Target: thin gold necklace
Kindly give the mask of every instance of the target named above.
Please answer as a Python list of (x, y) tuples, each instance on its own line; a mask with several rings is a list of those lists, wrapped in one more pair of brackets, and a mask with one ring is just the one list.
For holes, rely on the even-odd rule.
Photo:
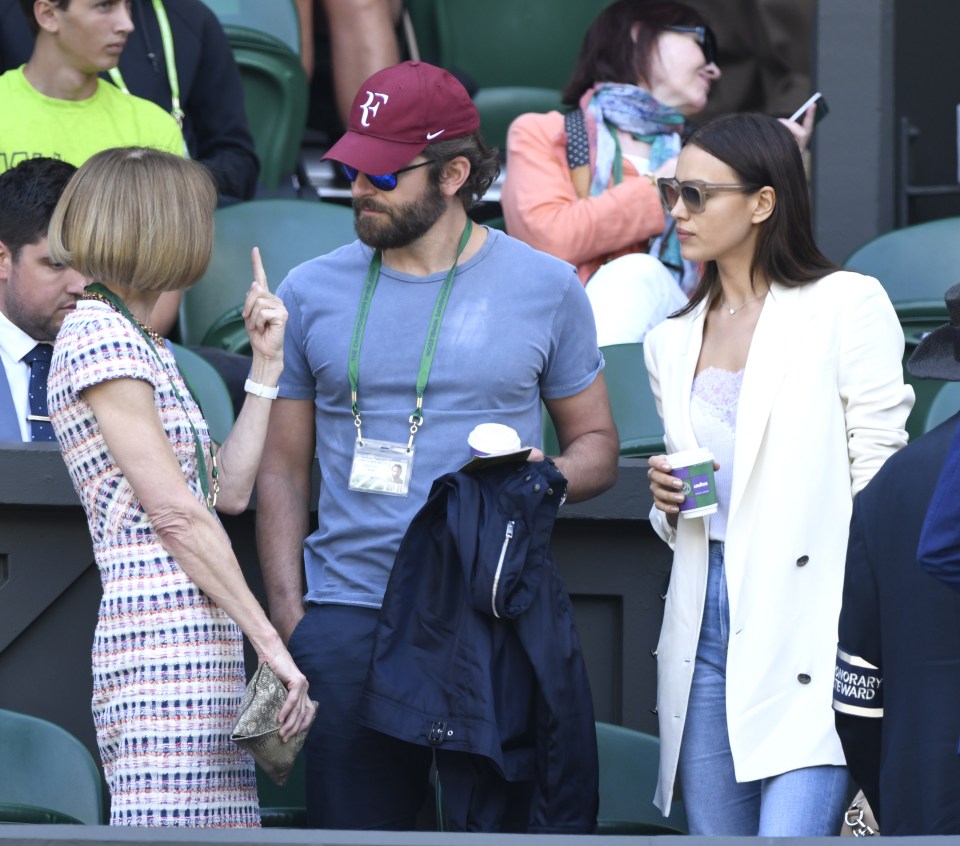
[[(81, 297), (81, 299), (88, 300), (97, 300), (106, 304), (115, 311), (122, 314), (119, 308), (107, 297), (94, 291), (86, 290)], [(131, 315), (141, 329), (156, 343), (160, 345), (165, 345), (165, 339), (151, 327), (145, 324), (131, 314)]]
[(730, 315), (734, 315), (739, 311), (749, 304), (757, 301), (766, 296), (767, 291), (743, 303), (735, 308), (728, 306), (722, 294), (721, 297), (721, 306), (727, 309)]

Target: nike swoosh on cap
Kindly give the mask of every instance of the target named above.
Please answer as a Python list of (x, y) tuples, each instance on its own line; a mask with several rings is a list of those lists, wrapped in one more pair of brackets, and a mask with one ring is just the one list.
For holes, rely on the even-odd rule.
[(431, 133), (430, 132), (426, 133), (426, 138), (428, 141), (433, 140), (443, 133), (446, 129), (441, 129), (441, 130)]

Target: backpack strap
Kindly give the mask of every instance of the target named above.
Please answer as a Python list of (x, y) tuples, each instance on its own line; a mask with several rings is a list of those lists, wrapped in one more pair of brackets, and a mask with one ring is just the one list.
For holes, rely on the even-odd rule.
[(566, 144), (567, 162), (571, 172), (571, 178), (578, 197), (583, 199), (589, 196), (591, 178), (589, 162), (589, 141), (582, 110), (576, 108), (564, 114), (564, 123), (566, 135)]

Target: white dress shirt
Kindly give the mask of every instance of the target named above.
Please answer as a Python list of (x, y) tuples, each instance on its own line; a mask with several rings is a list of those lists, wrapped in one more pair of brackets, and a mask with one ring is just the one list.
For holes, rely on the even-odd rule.
[(30, 413), (28, 394), (29, 390), (30, 368), (21, 359), (39, 343), (10, 321), (4, 314), (0, 311), (0, 359), (4, 368), (16, 411), (23, 441), (27, 442), (31, 441), (31, 432), (27, 417)]

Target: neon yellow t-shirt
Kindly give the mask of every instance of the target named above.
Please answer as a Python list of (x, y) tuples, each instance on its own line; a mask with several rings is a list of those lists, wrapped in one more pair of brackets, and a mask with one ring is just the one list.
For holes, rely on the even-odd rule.
[(120, 146), (147, 146), (182, 155), (185, 150), (182, 134), (175, 120), (160, 107), (151, 102), (122, 92), (100, 79), (94, 96), (79, 102), (46, 97), (29, 84), (21, 67), (0, 75), (0, 173), (17, 165), (21, 160), (38, 156), (48, 156), (80, 166), (92, 155), (104, 149)]

